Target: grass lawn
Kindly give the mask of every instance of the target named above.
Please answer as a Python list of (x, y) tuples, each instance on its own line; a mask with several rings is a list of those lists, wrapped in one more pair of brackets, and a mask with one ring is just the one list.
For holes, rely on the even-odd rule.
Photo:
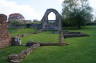
[[(87, 37), (83, 37), (73, 38), (69, 38), (65, 39), (65, 42), (69, 43), (71, 45), (63, 46), (50, 46), (40, 47), (38, 48), (25, 58), (22, 62), (23, 63), (96, 63), (96, 26), (87, 26), (86, 28), (79, 30), (68, 30), (71, 31), (77, 31), (89, 34), (91, 36)], [(34, 41), (39, 42), (37, 41), (42, 42), (58, 42), (58, 36), (57, 34), (53, 34), (49, 32), (42, 32), (44, 33), (34, 34), (30, 34), (30, 35), (23, 38), (22, 37), (22, 42), (25, 43), (31, 40)], [(7, 47), (9, 48), (0, 49), (0, 63), (7, 63), (7, 61), (6, 60), (8, 55), (12, 53), (18, 53), (24, 49), (28, 48), (26, 47)], [(18, 29), (16, 30), (10, 29), (10, 31), (13, 37), (14, 36), (17, 34), (32, 32), (34, 32), (34, 30), (32, 29), (22, 29), (18, 30)]]
[(19, 34), (29, 33), (37, 31), (36, 29), (26, 28), (18, 29), (10, 28), (9, 31), (11, 34), (11, 36), (15, 36)]
[(22, 46), (18, 47), (16, 46), (14, 47), (13, 45), (12, 47), (4, 48), (5, 49), (0, 49), (0, 63), (8, 63), (8, 59), (7, 61), (8, 57), (8, 55), (12, 54), (13, 53), (18, 53), (27, 48), (28, 47), (20, 47)]

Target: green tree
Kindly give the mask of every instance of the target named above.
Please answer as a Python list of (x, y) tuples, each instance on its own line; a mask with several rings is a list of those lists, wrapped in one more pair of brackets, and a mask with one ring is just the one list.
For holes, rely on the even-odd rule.
[(87, 22), (91, 21), (92, 15), (91, 13), (92, 9), (88, 4), (88, 1), (86, 0), (64, 0), (63, 4), (62, 15), (64, 23), (72, 26), (77, 26), (80, 30), (81, 26), (81, 25), (85, 25)]
[(13, 21), (11, 21), (10, 24), (13, 25), (21, 25), (21, 23), (19, 21), (15, 20)]
[(35, 19), (33, 21), (34, 24), (40, 24), (41, 22), (39, 20)]

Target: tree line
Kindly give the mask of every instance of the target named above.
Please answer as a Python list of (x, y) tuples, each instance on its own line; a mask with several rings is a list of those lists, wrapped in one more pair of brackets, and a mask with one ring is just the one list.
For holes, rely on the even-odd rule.
[(88, 0), (64, 0), (62, 4), (63, 9), (62, 10), (62, 18), (63, 26), (68, 26), (77, 27), (78, 29), (82, 28), (80, 27), (83, 26), (90, 22), (92, 19), (92, 12), (91, 14), (92, 10), (92, 9), (89, 5)]

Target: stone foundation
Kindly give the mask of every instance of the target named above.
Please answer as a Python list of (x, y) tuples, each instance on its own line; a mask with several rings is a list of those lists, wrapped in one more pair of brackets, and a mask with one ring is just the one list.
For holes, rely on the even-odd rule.
[(8, 56), (8, 61), (11, 63), (19, 63), (28, 55), (35, 49), (41, 46), (39, 45), (41, 44), (37, 43), (35, 44), (34, 44), (29, 48), (20, 52), (19, 54), (12, 54)]
[(90, 35), (84, 33), (78, 32), (65, 32), (64, 34), (64, 38), (68, 38), (75, 37), (85, 37)]

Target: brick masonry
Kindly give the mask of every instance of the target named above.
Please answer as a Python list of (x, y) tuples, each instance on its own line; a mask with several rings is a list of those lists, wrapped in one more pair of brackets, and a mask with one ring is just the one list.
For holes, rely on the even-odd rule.
[(9, 35), (7, 27), (8, 27), (7, 24), (6, 20), (7, 22), (7, 16), (3, 14), (0, 14), (0, 48), (2, 48), (6, 47), (10, 45), (10, 40), (11, 40)]

